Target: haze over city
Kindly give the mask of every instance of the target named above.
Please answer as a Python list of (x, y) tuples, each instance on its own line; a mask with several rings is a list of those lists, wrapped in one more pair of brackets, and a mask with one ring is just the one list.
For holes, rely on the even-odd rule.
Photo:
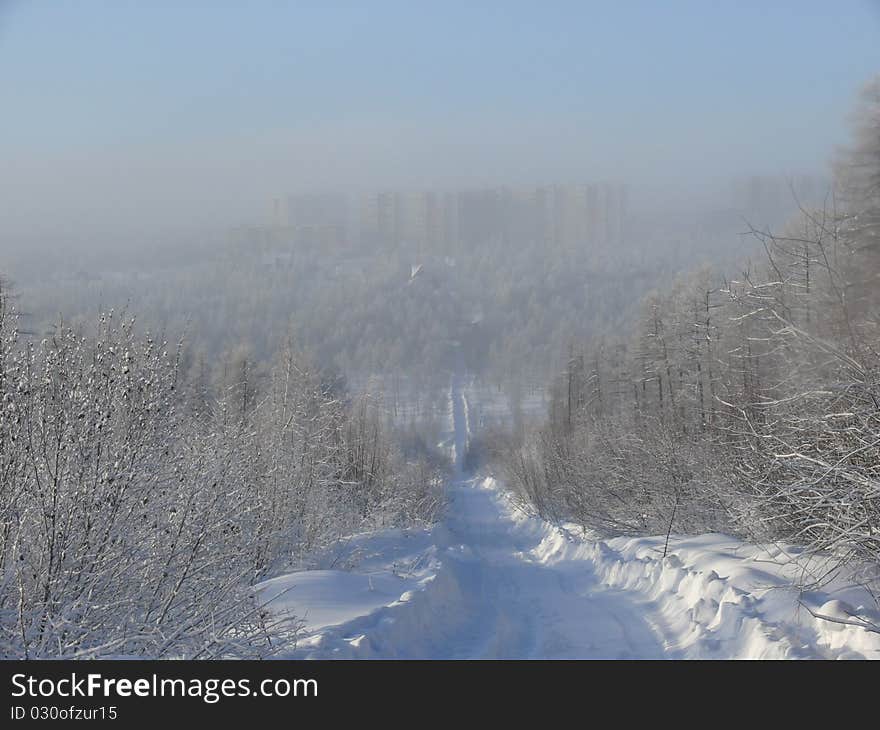
[(33, 244), (63, 233), (67, 240), (112, 236), (139, 240), (144, 232), (206, 229), (263, 220), (272, 197), (292, 192), (397, 188), (420, 189), (570, 183), (612, 179), (654, 191), (715, 189), (734, 176), (820, 174), (845, 135), (847, 103), (877, 64), (878, 5), (866, 0), (835, 4), (816, 2), (676, 3), (674, 11), (655, 3), (554, 3), (537, 13), (529, 3), (452, 3), (430, 8), (402, 2), (354, 3), (252, 3), (246, 13), (235, 3), (5, 2), (0, 5), (0, 83), (5, 101), (0, 127), (5, 147), (0, 175), (0, 220), (6, 237)]

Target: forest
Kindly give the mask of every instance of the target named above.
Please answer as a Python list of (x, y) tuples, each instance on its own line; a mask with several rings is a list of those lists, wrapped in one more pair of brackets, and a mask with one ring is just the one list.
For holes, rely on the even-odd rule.
[[(41, 337), (62, 315), (74, 327), (88, 324), (101, 312), (131, 307), (143, 325), (173, 340), (185, 337), (189, 343), (181, 368), (204, 370), (207, 378), (219, 381), (246, 361), (257, 379), (288, 336), (330, 377), (343, 377), (358, 389), (373, 376), (383, 379), (387, 393), (399, 388), (402, 403), (437, 394), (447, 387), (448, 373), (461, 352), (469, 372), (486, 384), (509, 392), (539, 388), (564, 365), (567, 346), (614, 329), (636, 318), (638, 301), (633, 292), (649, 290), (698, 261), (734, 262), (754, 247), (741, 216), (734, 210), (715, 222), (702, 210), (673, 216), (635, 215), (629, 236), (617, 247), (555, 247), (538, 238), (509, 243), (493, 240), (447, 252), (417, 252), (406, 246), (382, 245), (360, 249), (307, 246), (246, 247), (225, 239), (149, 245), (131, 250), (72, 247), (47, 258), (38, 251), (9, 252), (7, 273), (20, 299), (23, 327)], [(420, 275), (411, 277), (412, 268), (421, 266)]]

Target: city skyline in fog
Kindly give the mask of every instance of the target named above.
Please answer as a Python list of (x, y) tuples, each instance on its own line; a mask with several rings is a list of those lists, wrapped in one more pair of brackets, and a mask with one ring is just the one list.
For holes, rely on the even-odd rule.
[(75, 240), (90, 233), (229, 226), (263, 219), (273, 196), (313, 190), (419, 189), (567, 184), (604, 179), (656, 188), (723, 187), (725, 180), (754, 175), (823, 174), (836, 146), (845, 142), (852, 97), (880, 62), (878, 4), (867, 0), (842, 3), (741, 3), (724, 9), (687, 1), (668, 8), (653, 4), (555, 3), (542, 10), (516, 3), (413, 8), (403, 3), (254, 5), (179, 4), (6, 2), (0, 5), (0, 81), (6, 102), (0, 130), (6, 142), (0, 174), (0, 224), (10, 240)]

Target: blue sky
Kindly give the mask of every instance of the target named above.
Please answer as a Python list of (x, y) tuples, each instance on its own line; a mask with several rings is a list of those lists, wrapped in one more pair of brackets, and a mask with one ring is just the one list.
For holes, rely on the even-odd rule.
[(170, 221), (258, 215), (259, 202), (279, 189), (338, 186), (419, 186), (607, 178), (699, 180), (755, 172), (792, 172), (822, 169), (836, 145), (846, 141), (848, 114), (859, 86), (880, 69), (880, 4), (871, 0), (696, 2), (218, 2), (98, 0), (0, 0), (0, 136), (1, 220), (11, 226), (32, 225), (34, 214), (57, 202), (69, 221), (94, 221), (107, 207), (106, 218), (129, 223), (139, 215), (136, 199)]

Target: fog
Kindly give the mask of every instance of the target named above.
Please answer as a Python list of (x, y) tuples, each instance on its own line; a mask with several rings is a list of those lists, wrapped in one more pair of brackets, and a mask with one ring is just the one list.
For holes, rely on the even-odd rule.
[(605, 3), (558, 3), (541, 13), (524, 4), (492, 3), (478, 10), (455, 4), (443, 10), (416, 10), (403, 3), (381, 3), (368, 11), (353, 4), (330, 7), (265, 3), (244, 8), (89, 2), (75, 7), (46, 3), (4, 2), (0, 14), (0, 83), (4, 97), (0, 214), (5, 240), (68, 245), (76, 239), (136, 240), (145, 232), (210, 229), (262, 220), (272, 197), (297, 191), (460, 188), (496, 185), (566, 184), (611, 179), (684, 194), (742, 176), (823, 174), (834, 147), (845, 139), (845, 114), (852, 96), (877, 65), (878, 12), (875, 3), (793, 4), (708, 10), (700, 3), (679, 3), (664, 11), (645, 3), (622, 10)]
[(185, 4), (5, 2), (0, 11), (0, 83), (4, 100), (0, 178), (0, 268), (38, 335), (60, 316), (83, 324), (101, 309), (128, 307), (148, 326), (178, 337), (184, 330), (193, 348), (220, 363), (240, 350), (266, 361), (290, 332), (320, 365), (358, 381), (374, 376), (446, 376), (464, 322), (478, 322), (465, 347), (469, 367), (496, 382), (545, 381), (573, 345), (605, 336), (636, 316), (643, 295), (707, 264), (725, 276), (747, 262), (759, 243), (747, 231), (785, 225), (801, 206), (827, 204), (834, 184), (830, 164), (849, 134), (848, 117), (858, 90), (879, 66), (878, 7), (870, 2), (708, 8), (692, 1), (661, 9), (652, 4), (556, 3), (542, 10), (515, 2), (416, 10), (406, 4), (256, 4), (246, 7)]

